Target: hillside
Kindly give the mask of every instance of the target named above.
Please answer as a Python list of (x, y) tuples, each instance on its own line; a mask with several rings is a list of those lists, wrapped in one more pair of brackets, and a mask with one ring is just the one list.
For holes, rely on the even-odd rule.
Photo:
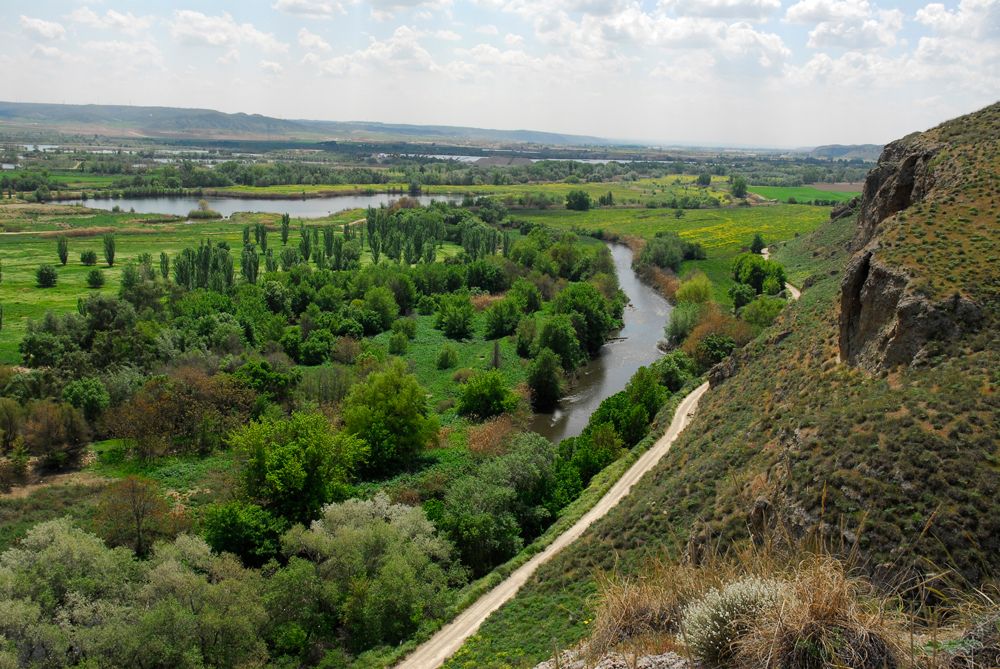
[(396, 139), (461, 142), (484, 144), (502, 143), (525, 144), (542, 144), (554, 146), (610, 145), (614, 143), (601, 138), (526, 130), (499, 130), (452, 126), (396, 124), (369, 122), (343, 122), (319, 120), (292, 120), (275, 118), (257, 114), (227, 113), (206, 109), (111, 105), (78, 105), (0, 102), (0, 127), (28, 128), (34, 131), (41, 129), (112, 136), (188, 139), (278, 138), (379, 140)]
[(845, 145), (834, 144), (815, 147), (808, 152), (811, 157), (829, 160), (856, 160), (873, 161), (877, 160), (883, 150), (883, 146), (875, 144)]
[(639, 572), (650, 557), (685, 558), (694, 563), (751, 536), (819, 534), (834, 551), (859, 552), (863, 569), (877, 585), (897, 587), (942, 570), (966, 589), (982, 586), (1000, 573), (1000, 462), (996, 427), (1000, 412), (996, 395), (1000, 357), (997, 323), (998, 297), (997, 199), (1000, 195), (1000, 104), (888, 145), (855, 210), (840, 210), (816, 232), (788, 243), (774, 254), (788, 268), (791, 281), (804, 287), (801, 300), (787, 308), (769, 330), (713, 374), (713, 388), (702, 398), (697, 415), (671, 451), (628, 497), (570, 548), (546, 565), (512, 602), (495, 614), (447, 666), (529, 666), (587, 635), (594, 611), (595, 575), (601, 571)]

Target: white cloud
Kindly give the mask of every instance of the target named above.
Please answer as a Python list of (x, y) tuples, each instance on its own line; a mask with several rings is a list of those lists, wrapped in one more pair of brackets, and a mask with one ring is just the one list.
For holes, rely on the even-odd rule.
[(154, 19), (149, 16), (135, 16), (131, 12), (123, 13), (110, 9), (102, 17), (86, 6), (82, 6), (70, 13), (66, 18), (70, 21), (80, 25), (102, 29), (113, 29), (131, 35), (135, 35), (149, 29)]
[(155, 44), (149, 41), (129, 41), (109, 40), (107, 41), (90, 41), (83, 44), (85, 50), (99, 55), (103, 63), (112, 63), (125, 69), (152, 68), (163, 69), (164, 63), (162, 54)]
[(287, 13), (309, 18), (328, 19), (334, 16), (346, 13), (342, 3), (328, 0), (278, 0), (272, 5), (273, 9)]
[(258, 64), (261, 69), (267, 73), (273, 75), (281, 74), (284, 70), (283, 66), (278, 62), (266, 60), (261, 60)]
[(438, 30), (432, 33), (432, 36), (436, 39), (446, 41), (461, 41), (462, 37), (457, 33), (451, 30)]
[(241, 54), (237, 48), (232, 48), (215, 60), (222, 65), (230, 65), (239, 62)]
[(308, 50), (321, 51), (327, 52), (331, 50), (331, 45), (319, 35), (311, 32), (305, 28), (301, 28), (298, 33), (298, 44), (303, 48)]
[(509, 46), (514, 47), (522, 45), (524, 41), (523, 37), (519, 35), (508, 33), (504, 38), (504, 42)]
[(56, 47), (44, 44), (35, 44), (31, 51), (32, 56), (48, 59), (61, 59), (67, 55)]
[(869, 49), (895, 46), (897, 33), (903, 28), (903, 13), (898, 10), (879, 10), (866, 0), (801, 0), (788, 8), (785, 19), (793, 23), (815, 25), (809, 34), (808, 47), (815, 48)]
[(767, 17), (781, 8), (781, 0), (661, 0), (660, 7), (665, 10), (671, 10), (678, 15), (739, 19), (754, 19), (759, 20)]
[(65, 29), (60, 23), (47, 21), (42, 19), (19, 15), (20, 23), (22, 30), (31, 36), (37, 39), (50, 40), (62, 39), (65, 35)]
[(955, 11), (950, 11), (941, 3), (932, 3), (917, 11), (916, 16), (917, 21), (939, 33), (953, 35), (963, 35), (970, 38), (1000, 38), (1000, 0), (961, 0)]
[(210, 16), (194, 10), (179, 10), (174, 12), (174, 18), (170, 25), (172, 35), (183, 43), (206, 46), (231, 48), (236, 46), (245, 45), (255, 46), (269, 53), (286, 52), (289, 46), (275, 38), (273, 34), (262, 32), (249, 23), (238, 24), (228, 12), (218, 16)]
[(477, 33), (489, 35), (497, 35), (499, 32), (498, 28), (495, 25), (489, 24), (477, 26), (475, 30)]
[(420, 71), (434, 71), (439, 69), (431, 55), (419, 42), (420, 33), (407, 26), (403, 25), (396, 28), (390, 37), (384, 40), (372, 39), (367, 47), (349, 54), (334, 57), (317, 63), (321, 71), (326, 74), (339, 77), (355, 75), (375, 68), (382, 72), (388, 72), (401, 70)]

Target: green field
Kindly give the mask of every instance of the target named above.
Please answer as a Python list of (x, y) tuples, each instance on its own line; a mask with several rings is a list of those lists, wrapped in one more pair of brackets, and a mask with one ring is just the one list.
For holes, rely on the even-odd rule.
[(860, 192), (842, 192), (823, 190), (809, 186), (793, 187), (750, 186), (749, 190), (767, 199), (788, 203), (792, 200), (797, 203), (809, 203), (817, 200), (831, 202), (846, 202), (860, 195)]
[(755, 233), (760, 233), (767, 243), (789, 240), (812, 231), (829, 218), (829, 207), (801, 205), (774, 205), (770, 206), (691, 210), (684, 210), (679, 218), (673, 210), (655, 209), (600, 209), (583, 212), (552, 210), (519, 213), (517, 217), (559, 228), (595, 232), (600, 231), (607, 235), (651, 238), (658, 232), (670, 230), (677, 232), (684, 239), (702, 244), (707, 253), (707, 260), (686, 262), (682, 267), (682, 273), (692, 269), (701, 269), (713, 282), (717, 301), (726, 304), (731, 302), (726, 292), (731, 282), (729, 271), (731, 259), (748, 247)]

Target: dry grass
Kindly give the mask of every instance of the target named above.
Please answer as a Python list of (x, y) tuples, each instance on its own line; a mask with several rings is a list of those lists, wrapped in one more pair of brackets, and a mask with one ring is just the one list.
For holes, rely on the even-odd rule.
[[(883, 592), (852, 568), (853, 553), (840, 560), (814, 540), (767, 539), (759, 544), (748, 543), (725, 554), (710, 551), (696, 563), (656, 560), (646, 565), (638, 574), (598, 574), (597, 614), (586, 652), (592, 663), (614, 651), (648, 653), (653, 649), (676, 648), (699, 661), (685, 639), (682, 621), (684, 609), (712, 591), (747, 578), (764, 578), (787, 585), (777, 604), (736, 627), (746, 629), (733, 643), (733, 657), (723, 666), (774, 669), (951, 669), (994, 668), (1000, 665), (1000, 598), (979, 591), (972, 596), (958, 587), (936, 592), (946, 604), (936, 606), (933, 620), (924, 612), (907, 611), (901, 592)], [(929, 581), (918, 587), (933, 588)]]
[(482, 424), (470, 426), (468, 433), (468, 445), (470, 452), (480, 456), (496, 456), (505, 453), (510, 442), (510, 438), (515, 429), (514, 421), (510, 415), (504, 414), (486, 421)]
[(483, 311), (504, 298), (506, 294), (496, 294), (483, 293), (472, 295), (470, 298), (471, 303), (477, 312)]
[(780, 604), (764, 612), (738, 644), (738, 662), (743, 665), (772, 669), (796, 668), (805, 669), (824, 669), (830, 667), (851, 667), (855, 669), (891, 669), (902, 666), (904, 626), (894, 598), (880, 597), (866, 580), (849, 576), (843, 562), (828, 556), (809, 556), (790, 573), (790, 587)]

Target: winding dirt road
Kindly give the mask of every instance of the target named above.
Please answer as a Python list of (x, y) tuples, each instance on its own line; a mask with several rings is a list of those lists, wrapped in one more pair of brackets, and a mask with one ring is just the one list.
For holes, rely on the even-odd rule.
[[(801, 291), (797, 288), (791, 284), (786, 281), (785, 286), (793, 300), (798, 300), (801, 296)], [(769, 248), (765, 247), (766, 248), (761, 249), (761, 254), (765, 260), (770, 260), (770, 255)]]
[(590, 525), (610, 511), (646, 473), (650, 471), (669, 450), (672, 444), (683, 430), (696, 410), (699, 400), (710, 385), (706, 382), (687, 395), (679, 405), (667, 430), (622, 476), (598, 503), (565, 532), (555, 539), (550, 545), (512, 573), (509, 577), (479, 599), (397, 665), (397, 669), (434, 669), (440, 666), (474, 634), (489, 615), (513, 597), (539, 567), (581, 536)]

